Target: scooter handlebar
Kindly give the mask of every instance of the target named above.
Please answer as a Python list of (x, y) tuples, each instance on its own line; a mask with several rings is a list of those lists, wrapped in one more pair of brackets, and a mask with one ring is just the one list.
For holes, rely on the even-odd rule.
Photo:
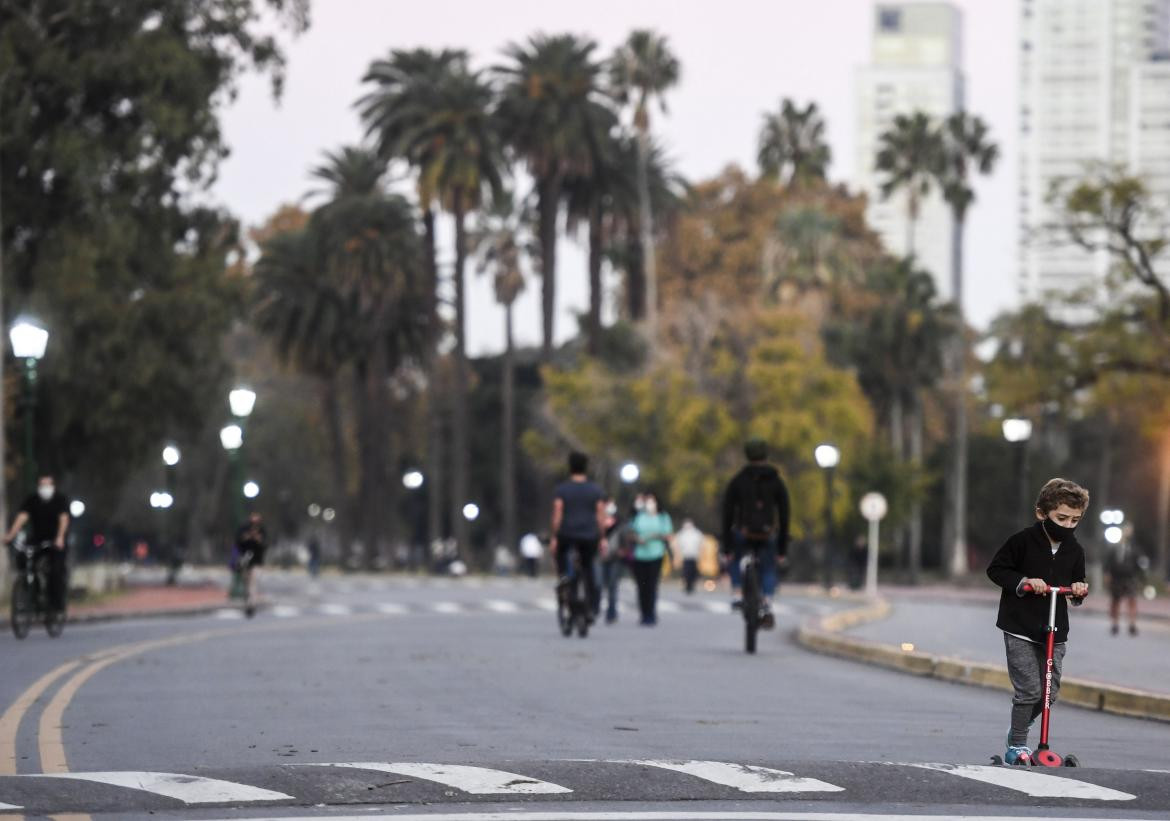
[[(1064, 595), (1073, 595), (1073, 588), (1069, 586), (1050, 586), (1048, 589), (1043, 595), (1047, 595), (1055, 591), (1057, 594)], [(1035, 592), (1033, 586), (1029, 584), (1025, 584), (1022, 588), (1023, 592), (1028, 593)]]

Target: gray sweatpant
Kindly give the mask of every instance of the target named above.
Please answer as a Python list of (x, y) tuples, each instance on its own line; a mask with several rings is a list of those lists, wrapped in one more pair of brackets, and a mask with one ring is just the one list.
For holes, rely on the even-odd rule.
[[(1008, 674), (1014, 689), (1011, 717), (1010, 746), (1027, 746), (1029, 725), (1043, 710), (1046, 657), (1046, 648), (1044, 644), (1035, 643), (1004, 633)], [(1066, 651), (1066, 642), (1054, 644), (1051, 704), (1055, 703), (1059, 689), (1063, 659)]]

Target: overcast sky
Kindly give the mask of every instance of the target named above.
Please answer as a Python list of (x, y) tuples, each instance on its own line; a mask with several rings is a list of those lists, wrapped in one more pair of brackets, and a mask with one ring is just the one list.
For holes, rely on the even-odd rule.
[[(360, 79), (371, 60), (385, 55), (393, 48), (457, 46), (469, 50), (477, 67), (499, 63), (501, 47), (535, 32), (585, 34), (599, 41), (601, 55), (608, 55), (634, 27), (650, 27), (666, 35), (682, 64), (682, 80), (669, 97), (670, 114), (658, 117), (653, 125), (683, 175), (692, 181), (710, 177), (732, 162), (753, 170), (756, 139), (762, 113), (786, 97), (816, 101), (824, 113), (833, 154), (832, 179), (850, 182), (855, 164), (855, 75), (869, 57), (873, 0), (595, 0), (590, 4), (523, 0), (429, 0), (420, 4), (389, 0), (313, 0), (312, 29), (287, 45), (288, 73), (284, 98), (275, 105), (267, 81), (248, 77), (237, 100), (224, 114), (224, 128), (232, 154), (222, 167), (214, 197), (250, 225), (261, 223), (282, 203), (296, 201), (312, 186), (307, 171), (319, 162), (322, 152), (361, 139), (361, 129), (352, 104), (362, 92)], [(967, 302), (970, 319), (980, 327), (999, 311), (1014, 306), (1017, 226), (1017, 0), (954, 0), (964, 13), (964, 46), (968, 109), (987, 120), (1003, 156), (993, 176), (979, 183), (967, 241)], [(576, 330), (574, 315), (587, 305), (585, 259), (581, 244), (567, 240), (559, 256), (557, 335), (561, 340)], [(469, 349), (473, 354), (498, 350), (502, 339), (502, 315), (486, 282), (473, 280), (469, 294)], [(523, 343), (539, 341), (539, 285), (533, 281), (518, 304), (517, 337)]]

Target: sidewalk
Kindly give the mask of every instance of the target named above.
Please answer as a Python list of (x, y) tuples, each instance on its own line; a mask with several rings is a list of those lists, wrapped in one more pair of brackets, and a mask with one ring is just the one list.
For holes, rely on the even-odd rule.
[(180, 586), (134, 586), (93, 603), (82, 602), (70, 605), (69, 622), (91, 622), (143, 617), (195, 615), (214, 611), (228, 605), (225, 589), (220, 585)]
[[(897, 646), (910, 642), (916, 651), (999, 665), (1004, 665), (1003, 635), (995, 626), (999, 595), (992, 589), (985, 595), (971, 595), (972, 591), (947, 597), (945, 589), (886, 588), (881, 592), (892, 608), (888, 617), (849, 630), (847, 635)], [(1139, 603), (1139, 636), (1130, 637), (1123, 626), (1120, 636), (1111, 636), (1107, 616), (1108, 596), (1098, 596), (1095, 603), (1091, 595), (1080, 608), (1070, 608), (1070, 635), (1063, 675), (1170, 695), (1170, 600)]]

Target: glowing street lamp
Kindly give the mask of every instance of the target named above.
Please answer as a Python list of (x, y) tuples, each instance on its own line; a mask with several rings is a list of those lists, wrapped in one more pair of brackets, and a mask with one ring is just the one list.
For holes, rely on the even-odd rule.
[(640, 468), (635, 462), (627, 462), (621, 466), (619, 474), (622, 482), (626, 484), (632, 484), (638, 481), (640, 477)]
[(229, 392), (229, 405), (233, 416), (243, 419), (249, 416), (252, 412), (254, 408), (256, 400), (256, 393), (247, 387), (238, 387)]
[(243, 446), (243, 432), (241, 426), (234, 424), (230, 424), (221, 429), (220, 434), (221, 443), (225, 450), (232, 452), (236, 451)]
[(245, 482), (242, 488), (243, 494), (247, 499), (255, 499), (260, 493), (260, 487), (258, 483), (252, 480)]
[(181, 459), (181, 453), (178, 447), (171, 445), (167, 445), (162, 452), (162, 458), (165, 465), (169, 467), (174, 467), (178, 465)]
[(411, 490), (415, 490), (421, 488), (424, 482), (424, 476), (419, 470), (412, 470), (405, 473), (402, 478), (402, 482), (405, 488)]
[(476, 521), (480, 514), (480, 509), (477, 504), (469, 502), (463, 506), (462, 513), (465, 519), (470, 522)]
[(824, 585), (828, 590), (832, 585), (832, 568), (834, 556), (834, 526), (832, 513), (833, 483), (835, 470), (840, 460), (840, 452), (837, 447), (829, 443), (822, 443), (814, 449), (814, 458), (817, 464), (824, 472), (826, 483), (825, 522), (825, 548), (823, 566)]
[(23, 467), (25, 486), (31, 488), (36, 480), (37, 468), (35, 464), (34, 437), (35, 396), (36, 370), (38, 361), (45, 355), (50, 332), (30, 320), (22, 319), (16, 322), (10, 330), (9, 334), (14, 356), (24, 363), (24, 462)]
[(70, 504), (70, 514), (74, 519), (81, 517), (86, 512), (86, 506), (84, 502), (78, 499), (73, 499)]

